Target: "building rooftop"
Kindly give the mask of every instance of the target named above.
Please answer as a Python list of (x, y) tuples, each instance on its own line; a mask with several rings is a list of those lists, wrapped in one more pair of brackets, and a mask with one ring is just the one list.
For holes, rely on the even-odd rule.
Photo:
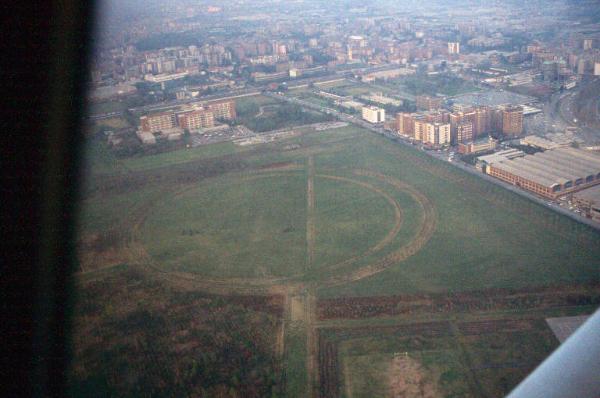
[(478, 157), (477, 159), (482, 162), (489, 164), (494, 164), (503, 161), (516, 158), (514, 157), (520, 157), (525, 156), (525, 153), (517, 149), (508, 149), (492, 154)]
[[(569, 182), (575, 185), (577, 180), (585, 180), (590, 177), (595, 181), (600, 173), (600, 156), (572, 148), (559, 148), (511, 159), (506, 159), (494, 162), (487, 162), (492, 164), (497, 168), (548, 187), (559, 184), (563, 185)], [(489, 155), (481, 158), (491, 157), (495, 155)]]
[(586, 201), (598, 204), (600, 204), (600, 185), (595, 185), (597, 186), (590, 187), (582, 190), (573, 194), (573, 195), (579, 199), (582, 199)]
[(555, 149), (566, 144), (560, 144), (535, 135), (530, 135), (525, 137), (521, 138), (521, 144), (528, 145), (544, 149)]

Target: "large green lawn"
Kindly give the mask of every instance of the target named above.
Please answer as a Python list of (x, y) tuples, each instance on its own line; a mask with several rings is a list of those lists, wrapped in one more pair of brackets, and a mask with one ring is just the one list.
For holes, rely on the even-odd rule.
[[(227, 143), (119, 161), (130, 174), (144, 169), (146, 179), (151, 180), (155, 167), (164, 175), (171, 165), (179, 165), (174, 174), (192, 160), (235, 156), (249, 168), (260, 168), (266, 165), (292, 162), (303, 170), (279, 172), (284, 177), (256, 179), (240, 182), (239, 173), (197, 181), (194, 189), (175, 195), (178, 190), (189, 189), (191, 183), (156, 182), (153, 193), (166, 184), (160, 200), (137, 189), (118, 193), (100, 191), (82, 204), (87, 233), (120, 225), (128, 210), (147, 202), (153, 202), (142, 231), (143, 240), (151, 255), (166, 269), (190, 271), (222, 276), (296, 276), (307, 263), (307, 224), (306, 161), (312, 155), (315, 166), (316, 238), (313, 266), (305, 274), (311, 281), (367, 266), (403, 246), (417, 231), (422, 210), (409, 195), (380, 180), (356, 175), (355, 170), (372, 170), (410, 185), (427, 197), (435, 209), (436, 228), (425, 245), (415, 254), (377, 274), (349, 283), (319, 289), (319, 296), (364, 295), (457, 291), (493, 288), (510, 288), (595, 281), (600, 281), (600, 237), (598, 233), (550, 210), (417, 151), (403, 147), (356, 127), (350, 127), (309, 134), (261, 146), (262, 150), (238, 150)], [(374, 253), (367, 250), (382, 239), (394, 224), (392, 205), (377, 190), (393, 198), (402, 210), (402, 227), (392, 242)], [(93, 160), (109, 171), (116, 161), (105, 152), (97, 151)], [(324, 178), (320, 174), (338, 176), (371, 185), (374, 190), (354, 183)], [(333, 271), (323, 267), (357, 256), (355, 261)]]
[(156, 262), (166, 269), (228, 277), (241, 277), (289, 276), (303, 272), (306, 252), (305, 238), (306, 216), (305, 179), (296, 174), (283, 177), (268, 177), (249, 180), (223, 179), (208, 185), (202, 185), (175, 197), (167, 198), (151, 209), (142, 231), (144, 244)]
[(435, 233), (423, 249), (405, 261), (378, 274), (351, 284), (321, 290), (321, 294), (331, 297), (338, 295), (368, 295), (418, 292), (454, 291), (503, 287), (519, 287), (600, 280), (600, 237), (598, 233), (537, 204), (411, 149), (404, 148), (372, 135), (366, 135), (347, 144), (344, 151), (318, 157), (317, 167), (337, 168), (346, 167), (374, 169), (410, 184), (428, 197), (436, 205), (437, 225)]
[[(181, 193), (164, 196), (148, 209), (146, 218), (141, 230), (143, 241), (150, 254), (163, 269), (224, 277), (287, 277), (308, 275), (311, 280), (319, 280), (324, 268), (333, 266), (337, 269), (340, 263), (350, 259), (361, 260), (347, 264), (353, 268), (377, 259), (379, 251), (365, 257), (361, 255), (372, 250), (389, 235), (390, 247), (395, 247), (409, 240), (419, 217), (419, 208), (400, 192), (393, 196), (357, 179), (339, 180), (333, 175), (318, 175), (314, 177), (314, 233), (315, 239), (313, 264), (307, 261), (307, 221), (307, 174), (302, 170), (245, 177), (225, 177), (192, 187)], [(395, 224), (401, 222), (407, 231), (390, 236)], [(396, 215), (393, 200), (400, 204), (401, 215)]]
[(360, 255), (379, 242), (394, 226), (394, 213), (393, 208), (381, 195), (368, 189), (349, 182), (333, 180), (325, 178), (317, 178), (315, 183), (316, 205), (316, 264), (335, 264), (354, 256)]

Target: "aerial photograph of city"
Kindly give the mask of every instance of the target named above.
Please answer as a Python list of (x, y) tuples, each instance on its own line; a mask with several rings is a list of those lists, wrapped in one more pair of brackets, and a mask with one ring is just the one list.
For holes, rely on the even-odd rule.
[[(600, 306), (600, 3), (596, 0), (429, 0), (103, 0), (98, 2), (86, 88), (82, 187), (78, 205), (74, 304), (67, 389), (71, 397), (341, 398), (506, 397), (554, 353), (571, 342)], [(563, 395), (521, 394), (513, 397), (600, 397), (597, 389), (589, 395), (573, 390)]]

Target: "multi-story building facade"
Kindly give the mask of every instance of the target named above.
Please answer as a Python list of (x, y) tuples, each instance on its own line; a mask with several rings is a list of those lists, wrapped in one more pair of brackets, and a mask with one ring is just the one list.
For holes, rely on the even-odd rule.
[(203, 109), (193, 109), (176, 113), (177, 121), (178, 125), (183, 129), (191, 130), (195, 130), (203, 128), (212, 127), (215, 125), (214, 120), (214, 115), (211, 110)]
[(177, 126), (176, 120), (174, 112), (162, 112), (156, 114), (141, 116), (140, 119), (140, 127), (142, 131), (147, 132), (157, 132), (173, 128)]
[(444, 145), (450, 143), (450, 124), (434, 123), (426, 123), (426, 133), (423, 142), (427, 144), (436, 145)]
[(463, 121), (456, 126), (456, 135), (452, 134), (451, 130), (451, 141), (453, 144), (457, 144), (469, 142), (473, 140), (474, 138), (473, 130), (473, 126), (472, 122), (468, 121)]
[(521, 135), (523, 131), (523, 108), (519, 106), (506, 106), (502, 111), (502, 133), (507, 136), (515, 137)]
[(189, 106), (184, 109), (177, 111), (170, 111), (141, 116), (140, 119), (140, 130), (144, 132), (157, 132), (164, 131), (178, 127), (183, 129), (194, 130), (202, 128), (213, 127), (217, 119), (223, 119), (228, 120), (236, 118), (235, 101), (229, 100), (212, 102), (202, 105), (198, 104)]
[(496, 149), (497, 145), (497, 141), (490, 137), (486, 138), (483, 138), (477, 141), (472, 141), (464, 143), (458, 143), (458, 152), (461, 154), (468, 154), (482, 152), (490, 151)]
[(362, 118), (367, 121), (371, 123), (383, 123), (385, 120), (385, 110), (374, 106), (362, 106)]
[(491, 110), (485, 106), (481, 106), (474, 109), (474, 113), (471, 120), (470, 120), (473, 125), (473, 137), (474, 139), (490, 132), (491, 128)]
[(236, 114), (235, 101), (233, 100), (225, 100), (223, 101), (218, 101), (210, 102), (206, 104), (207, 109), (213, 112), (215, 119), (220, 119), (231, 120), (236, 118)]
[(420, 95), (416, 97), (416, 105), (417, 109), (422, 110), (433, 110), (441, 108), (442, 104), (442, 98), (432, 97), (424, 95)]
[(459, 54), (460, 52), (460, 43), (458, 42), (448, 42), (448, 54), (450, 55)]
[(418, 141), (424, 141), (426, 138), (427, 130), (427, 126), (428, 122), (426, 121), (421, 117), (422, 118), (415, 118), (414, 121), (414, 127), (413, 138)]
[(435, 109), (437, 110), (434, 110), (423, 113), (423, 115), (426, 121), (432, 123), (449, 123), (450, 113), (444, 110), (439, 109)]

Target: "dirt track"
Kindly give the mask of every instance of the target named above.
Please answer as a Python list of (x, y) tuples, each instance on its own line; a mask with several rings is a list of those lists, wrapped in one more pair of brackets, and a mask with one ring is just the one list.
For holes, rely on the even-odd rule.
[(361, 176), (374, 177), (391, 185), (400, 190), (407, 191), (422, 208), (422, 214), (419, 232), (416, 235), (410, 242), (402, 247), (398, 250), (369, 265), (344, 275), (336, 276), (330, 278), (324, 281), (324, 285), (331, 286), (356, 281), (376, 274), (402, 261), (418, 252), (427, 242), (431, 237), (436, 228), (437, 218), (434, 206), (428, 198), (412, 187), (400, 181), (382, 174), (365, 170), (356, 170), (355, 174)]
[(327, 267), (329, 269), (336, 269), (344, 267), (380, 250), (387, 245), (392, 242), (401, 229), (403, 219), (401, 207), (396, 200), (384, 191), (372, 185), (365, 182), (344, 177), (320, 174), (316, 177), (346, 182), (358, 185), (380, 195), (386, 199), (394, 209), (394, 226), (383, 239), (363, 253)]
[(308, 167), (307, 190), (307, 221), (306, 230), (307, 252), (307, 268), (311, 268), (314, 263), (316, 235), (315, 224), (315, 202), (314, 179), (315, 174), (314, 165), (314, 158), (312, 155), (308, 157)]
[[(160, 274), (163, 278), (193, 284), (209, 292), (224, 294), (240, 293), (247, 294), (267, 294), (271, 292), (286, 292), (289, 288), (301, 289), (304, 284), (299, 282), (298, 277), (234, 278), (209, 277), (183, 272), (172, 272), (163, 270), (147, 252), (141, 243), (140, 230), (151, 208), (156, 203), (150, 203), (141, 207), (134, 215), (129, 240), (126, 246), (127, 256), (132, 262), (147, 267)], [(422, 194), (410, 186), (391, 177), (367, 170), (354, 170), (357, 176), (376, 178), (400, 190), (408, 192), (422, 208), (422, 217), (420, 231), (407, 245), (375, 262), (346, 274), (336, 275), (316, 284), (335, 285), (359, 280), (385, 270), (411, 256), (423, 247), (435, 230), (436, 220), (435, 210), (429, 200)], [(314, 260), (315, 231), (314, 218), (315, 197), (314, 192), (314, 177), (333, 179), (359, 185), (384, 197), (394, 207), (395, 217), (395, 225), (383, 239), (364, 253), (334, 265), (329, 268), (338, 269), (376, 252), (391, 242), (400, 230), (402, 223), (402, 211), (397, 201), (384, 191), (366, 182), (345, 177), (330, 175), (314, 174), (314, 160), (311, 155), (308, 159), (308, 192), (307, 243), (308, 253), (307, 264), (311, 264)], [(287, 176), (291, 172), (302, 171), (298, 164), (290, 164), (283, 167), (268, 168), (232, 174), (246, 181), (255, 179)], [(178, 196), (197, 187), (197, 184), (188, 184), (171, 194)]]
[[(226, 295), (279, 295), (285, 298), (284, 313), (281, 328), (275, 337), (274, 348), (280, 358), (284, 355), (284, 348), (287, 324), (292, 318), (290, 299), (292, 295), (303, 295), (303, 322), (307, 329), (306, 341), (307, 345), (306, 360), (308, 379), (307, 391), (310, 396), (318, 396), (321, 384), (320, 359), (321, 354), (317, 325), (317, 305), (314, 291), (319, 284), (338, 284), (357, 280), (381, 271), (403, 260), (418, 251), (429, 239), (435, 228), (435, 212), (428, 199), (413, 188), (394, 179), (374, 172), (355, 170), (357, 176), (376, 178), (387, 183), (396, 189), (408, 192), (423, 209), (420, 230), (414, 239), (400, 249), (372, 264), (347, 274), (320, 281), (308, 286), (295, 277), (249, 278), (230, 278), (208, 277), (190, 273), (165, 271), (147, 251), (141, 240), (141, 228), (156, 202), (145, 204), (133, 214), (129, 222), (131, 227), (125, 247), (130, 263), (143, 268), (172, 285), (185, 289), (201, 290), (211, 293)], [(307, 229), (306, 234), (307, 254), (306, 267), (313, 266), (316, 241), (315, 209), (316, 205), (314, 181), (315, 177), (342, 181), (357, 185), (383, 196), (394, 209), (394, 226), (383, 239), (364, 253), (334, 265), (333, 269), (341, 268), (378, 251), (392, 242), (402, 227), (403, 220), (401, 207), (393, 197), (383, 190), (363, 181), (340, 176), (315, 174), (314, 159), (312, 155), (307, 159)], [(231, 174), (244, 181), (260, 178), (283, 177), (304, 170), (297, 164), (287, 164), (255, 170), (250, 170)], [(163, 195), (161, 200), (167, 200), (174, 196), (178, 196), (198, 187), (197, 181), (190, 181), (184, 185), (179, 184), (175, 191), (171, 191), (169, 195)], [(81, 273), (93, 278), (95, 273)]]

